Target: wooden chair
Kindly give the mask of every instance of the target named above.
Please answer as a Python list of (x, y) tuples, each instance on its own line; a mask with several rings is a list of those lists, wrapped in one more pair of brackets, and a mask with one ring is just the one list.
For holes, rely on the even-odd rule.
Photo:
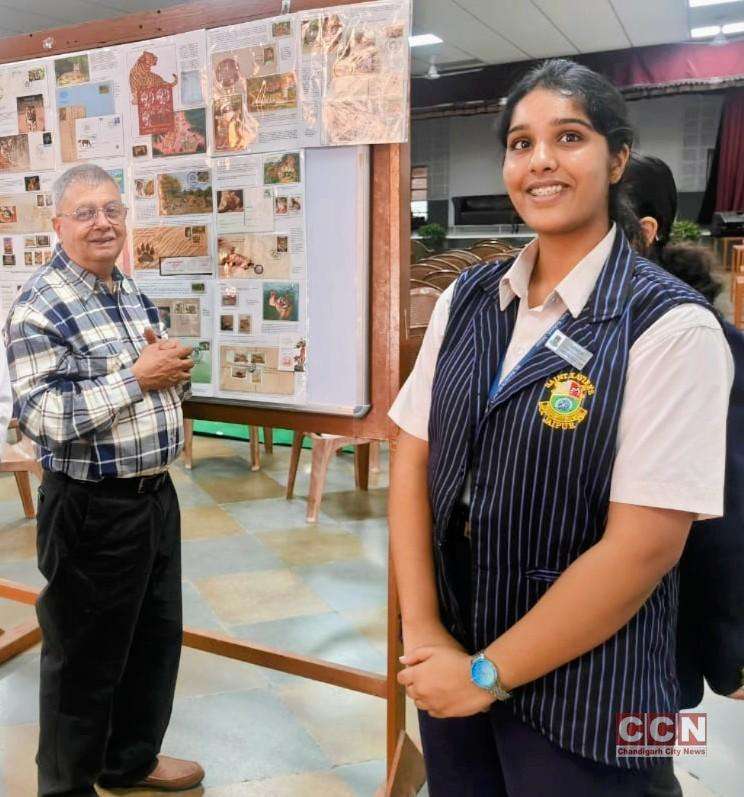
[(478, 247), (477, 252), (483, 261), (490, 261), (497, 260), (501, 261), (515, 256), (519, 253), (519, 249), (502, 250), (485, 246), (483, 247)]
[[(184, 443), (182, 456), (183, 456), (185, 467), (190, 470), (193, 466), (193, 419), (184, 419)], [(259, 426), (250, 426), (251, 467), (252, 472), (260, 470)], [(273, 429), (270, 427), (263, 427), (264, 435), (264, 445), (266, 453), (270, 455), (273, 453)]]
[(724, 270), (728, 271), (732, 269), (733, 260), (732, 258), (733, 250), (735, 246), (744, 244), (744, 237), (736, 236), (725, 236), (712, 239), (715, 251), (719, 253)]
[(410, 277), (417, 279), (424, 279), (431, 273), (442, 270), (443, 266), (442, 264), (432, 263), (427, 261), (415, 264), (410, 267)]
[(467, 249), (451, 249), (445, 254), (452, 256), (456, 256), (462, 260), (464, 260), (470, 265), (476, 264), (481, 261), (481, 258), (475, 253)]
[(423, 281), (430, 286), (442, 290), (446, 289), (447, 287), (459, 277), (460, 273), (455, 270), (450, 270), (431, 274)]
[[(37, 460), (32, 441), (17, 432), (17, 442), (6, 445), (0, 465), (0, 472), (13, 473), (17, 486), (26, 518), (34, 518), (36, 514), (33, 501), (30, 477), (31, 472), (41, 481), (43, 473), (41, 466)], [(17, 429), (17, 422), (12, 420), (9, 429)]]
[(733, 293), (733, 322), (735, 327), (740, 330), (744, 330), (744, 275), (732, 275)]
[(438, 293), (442, 293), (437, 286), (430, 283), (425, 280), (409, 280), (408, 283), (413, 291), (414, 288), (430, 288)]
[(733, 246), (731, 258), (732, 270), (732, 277), (730, 285), (730, 289), (731, 299), (733, 300), (735, 291), (736, 281), (736, 276), (744, 276), (744, 244), (743, 244)]
[(409, 322), (408, 326), (409, 330), (420, 329), (426, 329), (435, 305), (442, 292), (437, 288), (428, 285), (420, 287), (413, 287), (410, 291), (410, 309)]
[(410, 246), (411, 250), (410, 261), (413, 264), (426, 257), (432, 253), (420, 239), (411, 239)]
[(483, 239), (477, 242), (474, 246), (484, 245), (488, 245), (492, 246), (497, 247), (503, 250), (508, 250), (512, 248), (512, 244), (506, 240), (495, 238), (490, 239)]
[(472, 246), (469, 251), (471, 252), (482, 260), (488, 260), (503, 253), (504, 251), (503, 247), (498, 246), (486, 243), (479, 243)]
[(453, 270), (461, 271), (468, 267), (470, 263), (457, 255), (450, 255), (450, 253), (443, 253), (429, 258), (427, 262), (440, 265), (449, 270)]
[(288, 500), (293, 498), (296, 478), (303, 441), (307, 435), (312, 439), (312, 462), (306, 519), (309, 524), (317, 521), (329, 464), (333, 456), (342, 448), (349, 445), (355, 446), (355, 481), (358, 488), (366, 491), (368, 487), (370, 450), (370, 439), (295, 431), (293, 440), (286, 496)]

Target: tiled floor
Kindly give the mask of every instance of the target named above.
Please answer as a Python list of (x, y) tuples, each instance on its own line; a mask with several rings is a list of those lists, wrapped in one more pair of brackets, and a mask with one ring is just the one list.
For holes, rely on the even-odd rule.
[[(384, 672), (387, 535), (385, 516), (387, 460), (383, 454), (383, 474), (373, 476), (368, 494), (355, 491), (352, 455), (337, 457), (332, 464), (318, 525), (305, 524), (305, 499), (309, 482), (309, 454), (304, 452), (293, 501), (284, 498), (290, 450), (277, 446), (272, 457), (263, 456), (262, 472), (250, 473), (248, 443), (196, 437), (194, 470), (188, 473), (179, 463), (172, 470), (182, 506), (185, 620), (189, 625), (359, 668)], [(203, 787), (185, 794), (195, 797), (371, 797), (384, 780), (385, 709), (381, 700), (187, 649), (183, 656), (173, 716), (164, 747), (170, 754), (199, 758), (208, 773)], [(31, 797), (35, 792), (34, 758), (37, 733), (38, 647), (0, 667), (0, 797)], [(721, 699), (707, 700), (712, 737), (709, 758), (689, 763), (695, 777), (682, 773), (686, 797), (741, 794), (744, 770), (740, 755), (744, 707)], [(34, 523), (23, 520), (13, 478), (0, 478), (0, 577), (36, 585), (44, 584), (36, 569)], [(0, 627), (8, 627), (33, 614), (33, 608), (0, 600)], [(410, 714), (409, 730), (416, 739), (415, 718)]]
[[(193, 626), (375, 672), (384, 672), (387, 535), (385, 516), (387, 460), (383, 453), (384, 473), (372, 476), (368, 495), (355, 491), (353, 457), (346, 453), (333, 461), (318, 524), (305, 524), (310, 455), (304, 452), (292, 502), (284, 499), (290, 449), (276, 446), (272, 457), (264, 454), (261, 473), (250, 472), (248, 443), (196, 437), (194, 470), (189, 472), (179, 463), (172, 470), (182, 508), (185, 623)], [(382, 700), (187, 649), (183, 653), (174, 713), (164, 747), (171, 754), (199, 758), (208, 773), (203, 788), (187, 793), (219, 797), (347, 797), (372, 794), (384, 781), (385, 704)], [(35, 793), (34, 757), (37, 734), (38, 647), (0, 667), (0, 797), (29, 797)], [(35, 567), (35, 522), (24, 521), (13, 478), (0, 478), (0, 577), (40, 586), (43, 582)], [(0, 627), (8, 627), (33, 614), (33, 608), (0, 600)]]

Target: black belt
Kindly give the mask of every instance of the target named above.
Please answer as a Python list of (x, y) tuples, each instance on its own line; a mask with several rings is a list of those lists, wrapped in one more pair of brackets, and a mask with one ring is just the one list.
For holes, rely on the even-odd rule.
[(125, 478), (107, 478), (97, 481), (90, 481), (75, 479), (61, 472), (44, 471), (44, 480), (59, 483), (71, 483), (79, 487), (114, 496), (133, 496), (157, 492), (169, 482), (169, 473), (165, 472), (149, 476)]

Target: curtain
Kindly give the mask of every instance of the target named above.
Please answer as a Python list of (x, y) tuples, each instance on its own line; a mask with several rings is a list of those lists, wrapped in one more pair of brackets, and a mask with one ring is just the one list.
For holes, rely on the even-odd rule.
[[(721, 46), (693, 43), (672, 44), (572, 56), (572, 60), (582, 63), (607, 77), (629, 97), (637, 98), (697, 91), (730, 89), (744, 85), (744, 41), (734, 41)], [(412, 106), (414, 118), (445, 116), (499, 111), (499, 98), (507, 95), (514, 84), (537, 60), (485, 66), (482, 70), (466, 74), (443, 76), (437, 81), (419, 77), (412, 81)]]
[(719, 121), (715, 147), (700, 211), (697, 220), (700, 225), (710, 225), (716, 208), (716, 204), (718, 180), (721, 140), (723, 125), (723, 111)]
[(716, 211), (744, 211), (744, 90), (740, 89), (728, 94), (723, 109), (720, 143), (716, 200)]

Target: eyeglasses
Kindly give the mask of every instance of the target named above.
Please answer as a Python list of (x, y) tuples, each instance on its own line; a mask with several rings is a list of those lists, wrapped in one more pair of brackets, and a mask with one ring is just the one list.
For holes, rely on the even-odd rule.
[(123, 223), (126, 217), (128, 208), (120, 202), (111, 202), (102, 207), (98, 207), (86, 205), (80, 206), (70, 213), (58, 213), (57, 216), (67, 216), (82, 224), (93, 224), (97, 218), (100, 211), (111, 224), (116, 225)]

